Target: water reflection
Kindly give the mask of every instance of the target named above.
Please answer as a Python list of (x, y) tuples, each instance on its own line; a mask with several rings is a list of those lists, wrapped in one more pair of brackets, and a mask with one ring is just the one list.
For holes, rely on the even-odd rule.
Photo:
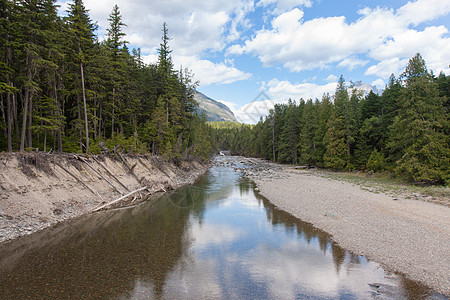
[(0, 294), (2, 299), (41, 298), (165, 299), (235, 299), (250, 298), (267, 299), (280, 298), (284, 299), (307, 298), (314, 299), (383, 297), (401, 299), (424, 298), (430, 293), (428, 289), (401, 276), (385, 272), (379, 265), (359, 256), (353, 255), (333, 243), (328, 235), (274, 207), (265, 199), (255, 194), (253, 184), (243, 179), (230, 167), (215, 167), (194, 186), (185, 188), (135, 207), (95, 214), (10, 243), (0, 246)]

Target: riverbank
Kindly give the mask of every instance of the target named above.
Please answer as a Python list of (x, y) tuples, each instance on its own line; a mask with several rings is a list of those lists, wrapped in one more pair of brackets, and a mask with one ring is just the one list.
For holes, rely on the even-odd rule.
[(80, 156), (67, 154), (23, 153), (2, 153), (0, 157), (0, 243), (12, 239), (44, 229), (64, 220), (71, 219), (91, 212), (107, 204), (128, 194), (131, 195), (112, 205), (123, 205), (127, 203), (142, 201), (148, 195), (175, 189), (187, 184), (192, 184), (208, 169), (208, 165), (197, 162), (184, 162), (179, 166), (166, 162), (162, 158), (151, 156), (93, 156), (86, 158)]
[(356, 254), (364, 255), (370, 259), (380, 263), (389, 270), (403, 273), (410, 278), (424, 283), (442, 294), (450, 296), (450, 215), (450, 208), (444, 205), (409, 199), (401, 195), (391, 195), (373, 192), (351, 183), (324, 177), (313, 170), (298, 170), (294, 168), (269, 163), (254, 159), (246, 159), (253, 168), (244, 170), (245, 175), (254, 181), (261, 194), (278, 207), (326, 232), (330, 233), (338, 244)]

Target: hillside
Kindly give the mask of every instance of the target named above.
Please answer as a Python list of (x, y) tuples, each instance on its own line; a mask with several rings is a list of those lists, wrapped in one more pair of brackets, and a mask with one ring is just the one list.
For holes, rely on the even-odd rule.
[(194, 95), (194, 99), (199, 103), (199, 111), (205, 113), (208, 121), (221, 121), (238, 122), (233, 113), (226, 105), (219, 102), (208, 97), (200, 92), (196, 91)]

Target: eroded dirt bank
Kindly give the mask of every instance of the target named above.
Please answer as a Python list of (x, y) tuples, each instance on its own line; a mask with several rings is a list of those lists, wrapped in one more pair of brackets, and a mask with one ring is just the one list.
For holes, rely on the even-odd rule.
[(139, 189), (141, 190), (124, 199), (120, 204), (138, 201), (146, 195), (178, 188), (183, 185), (192, 183), (207, 170), (208, 166), (197, 162), (183, 162), (180, 168), (157, 157), (131, 156), (93, 156), (86, 159), (72, 155), (51, 155), (39, 153), (13, 153), (11, 154), (0, 154), (0, 242), (11, 239), (43, 229), (64, 220), (70, 219), (93, 211), (103, 205)]
[(420, 281), (446, 296), (450, 296), (450, 207), (416, 200), (407, 199), (401, 195), (378, 194), (370, 191), (364, 190), (359, 186), (351, 183), (321, 177), (314, 171), (296, 169), (253, 159), (244, 159), (252, 167), (243, 171), (245, 175), (255, 182), (262, 195), (279, 208), (331, 234), (334, 240), (343, 247), (357, 254), (363, 255), (382, 264), (388, 269), (402, 273), (414, 280)]

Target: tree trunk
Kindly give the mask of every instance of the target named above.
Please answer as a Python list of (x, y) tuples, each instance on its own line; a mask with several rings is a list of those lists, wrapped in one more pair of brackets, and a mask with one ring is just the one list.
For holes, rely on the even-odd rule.
[[(7, 121), (7, 119), (4, 105), (3, 96), (3, 94), (0, 99), (1, 105), (0, 104), (0, 109), (2, 113), (2, 117), (5, 121), (6, 123)], [(7, 137), (7, 128), (4, 128), (3, 131), (4, 137)]]
[[(54, 94), (56, 102), (58, 119), (60, 122), (62, 113), (61, 106), (61, 104), (58, 95), (58, 89), (57, 85), (59, 85), (59, 79), (57, 84), (57, 78), (55, 73), (54, 76)], [(58, 123), (57, 138), (57, 152), (61, 152), (63, 151), (62, 146), (62, 132), (61, 127), (65, 125), (59, 124)]]
[(86, 145), (85, 143), (86, 149), (86, 153), (90, 152), (89, 151), (89, 140), (88, 123), (87, 108), (86, 97), (85, 88), (84, 77), (83, 64), (81, 61), (80, 66), (81, 75), (82, 91), (83, 99), (84, 111), (85, 131)]
[(47, 132), (45, 129), (44, 134), (44, 150), (42, 151), (46, 152), (46, 148), (47, 138)]
[(32, 98), (33, 100), (33, 96), (32, 93), (29, 100), (29, 104), (28, 106), (29, 110), (28, 117), (28, 147), (33, 147), (32, 142), (32, 129), (31, 131), (32, 123), (32, 117), (33, 105)]
[[(26, 85), (25, 90), (24, 105), (23, 112), (22, 127), (21, 131), (20, 148), (20, 152), (24, 152), (25, 145), (27, 117), (28, 117), (28, 108), (31, 95), (32, 92), (30, 87)], [(28, 72), (28, 80), (31, 81), (31, 70), (29, 67)]]
[(113, 88), (113, 94), (112, 111), (112, 117), (111, 134), (111, 138), (115, 137), (114, 136), (114, 120), (115, 112), (114, 108), (115, 102), (115, 88)]
[(274, 131), (275, 123), (275, 112), (272, 120), (272, 139), (273, 137), (272, 144), (273, 156), (273, 160), (274, 164), (276, 162), (275, 155), (275, 129)]
[(11, 95), (10, 92), (7, 96), (7, 138), (8, 148), (8, 152), (12, 152), (12, 120), (11, 101)]
[[(93, 116), (94, 116), (93, 121), (93, 132), (94, 140), (96, 140), (98, 136), (97, 137), (98, 127), (98, 122), (97, 113), (97, 109), (94, 109)], [(94, 107), (96, 108), (98, 107), (97, 103), (97, 99), (94, 95)]]
[(80, 151), (83, 152), (83, 142), (82, 125), (81, 127), (82, 120), (81, 115), (80, 100), (80, 96), (81, 95), (77, 94), (77, 102), (78, 120), (79, 124), (78, 125), (79, 137)]
[(20, 145), (20, 149), (19, 147), (20, 152), (24, 152), (25, 139), (26, 133), (27, 116), (28, 110), (28, 96), (29, 92), (28, 91), (27, 92), (28, 88), (26, 88), (25, 97), (24, 102), (25, 100), (24, 106), (22, 124), (21, 136)]
[(169, 124), (169, 103), (167, 99), (166, 102), (166, 123)]

